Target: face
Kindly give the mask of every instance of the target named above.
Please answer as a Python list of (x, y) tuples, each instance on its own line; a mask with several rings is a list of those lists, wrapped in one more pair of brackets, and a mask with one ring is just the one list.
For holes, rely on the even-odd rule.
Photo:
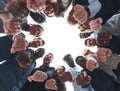
[(41, 48), (37, 49), (36, 53), (38, 58), (40, 57), (44, 57), (43, 56), (45, 53), (45, 49)]
[(35, 48), (43, 45), (43, 40), (38, 38), (39, 39), (35, 39), (29, 44), (33, 47), (35, 47)]
[(77, 64), (82, 67), (85, 67), (86, 61), (87, 60), (83, 57), (78, 57), (78, 59), (76, 61)]
[(44, 58), (44, 63), (48, 63), (48, 64), (52, 62), (53, 60), (53, 54), (52, 56), (49, 52)]
[(68, 65), (71, 67), (75, 67), (75, 65), (72, 57), (70, 55), (68, 56), (63, 60), (66, 62), (67, 66)]
[(55, 15), (54, 12), (54, 8), (52, 4), (48, 1), (46, 1), (46, 10), (45, 8), (44, 13), (49, 17), (53, 17)]
[(62, 75), (65, 70), (65, 67), (63, 66), (59, 66), (57, 69), (57, 75)]
[(37, 37), (42, 35), (43, 33), (43, 28), (41, 26), (37, 25), (33, 25), (29, 28), (30, 34), (37, 36), (35, 37)]
[(89, 38), (91, 39), (87, 39), (86, 44), (86, 46), (91, 47), (96, 45), (96, 40), (93, 38)]

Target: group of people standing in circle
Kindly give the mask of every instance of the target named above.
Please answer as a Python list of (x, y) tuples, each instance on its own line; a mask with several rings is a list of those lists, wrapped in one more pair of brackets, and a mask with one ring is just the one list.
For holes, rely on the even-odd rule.
[[(73, 86), (74, 91), (120, 91), (120, 55), (119, 57), (120, 51), (120, 16), (119, 12), (120, 6), (120, 0), (0, 0), (0, 33), (5, 33), (5, 36), (0, 37), (0, 62), (4, 62), (0, 64), (0, 91), (66, 91), (65, 82), (71, 82)], [(97, 46), (97, 51), (93, 52), (87, 49), (83, 52), (83, 55), (78, 55), (74, 60), (71, 54), (67, 54), (63, 57), (63, 61), (69, 66), (67, 67), (63, 66), (63, 65), (56, 68), (49, 65), (53, 61), (54, 55), (50, 52), (46, 54), (44, 47), (45, 41), (42, 37), (45, 31), (41, 24), (46, 22), (46, 17), (64, 17), (65, 12), (68, 10), (69, 6), (73, 6), (72, 7), (69, 13), (66, 21), (72, 26), (77, 25), (80, 31), (79, 35), (81, 39), (85, 39), (85, 45), (89, 47)], [(23, 31), (28, 32), (35, 37), (32, 40), (28, 41)], [(41, 60), (43, 56), (43, 64), (36, 69), (36, 59)], [(27, 16), (29, 16), (38, 24), (28, 24)], [(92, 34), (95, 38), (90, 38)], [(37, 48), (34, 51), (33, 48)]]

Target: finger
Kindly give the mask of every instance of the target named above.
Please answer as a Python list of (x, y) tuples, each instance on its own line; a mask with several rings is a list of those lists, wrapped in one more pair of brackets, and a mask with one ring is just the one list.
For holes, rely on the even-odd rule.
[(32, 82), (33, 81), (33, 77), (31, 76), (29, 76), (28, 79), (29, 82)]

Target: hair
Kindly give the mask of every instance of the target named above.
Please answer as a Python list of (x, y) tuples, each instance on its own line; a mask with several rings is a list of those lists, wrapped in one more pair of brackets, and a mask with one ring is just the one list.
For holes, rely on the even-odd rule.
[(82, 39), (87, 38), (94, 32), (84, 33), (80, 32), (79, 35), (79, 37)]
[(42, 23), (46, 20), (46, 16), (41, 12), (38, 14), (39, 13), (30, 12), (30, 15), (34, 21), (38, 23)]
[(66, 54), (68, 55), (65, 55), (63, 59), (64, 61), (69, 59), (71, 56), (72, 58), (71, 54)]
[[(75, 59), (76, 62), (79, 66), (84, 67), (85, 67), (85, 64), (87, 60), (82, 56), (77, 56)], [(80, 63), (82, 64), (79, 64)]]
[(41, 39), (42, 41), (42, 45), (41, 45), (42, 47), (45, 43), (45, 42), (42, 38), (38, 37), (37, 39)]
[(84, 42), (84, 43), (87, 47), (87, 41), (90, 39), (86, 39)]
[(41, 57), (36, 53), (41, 52), (42, 52), (43, 56), (45, 53), (45, 48), (38, 48), (35, 52), (36, 59), (37, 58)]
[(53, 54), (51, 53), (46, 54), (48, 55), (49, 54), (53, 56)]

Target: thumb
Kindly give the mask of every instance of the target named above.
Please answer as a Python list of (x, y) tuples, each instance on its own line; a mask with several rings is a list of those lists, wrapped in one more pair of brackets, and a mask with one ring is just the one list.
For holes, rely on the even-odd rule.
[(16, 51), (15, 48), (11, 48), (10, 52), (13, 53), (17, 52)]
[(29, 76), (28, 79), (29, 82), (32, 82), (33, 80), (33, 76)]

